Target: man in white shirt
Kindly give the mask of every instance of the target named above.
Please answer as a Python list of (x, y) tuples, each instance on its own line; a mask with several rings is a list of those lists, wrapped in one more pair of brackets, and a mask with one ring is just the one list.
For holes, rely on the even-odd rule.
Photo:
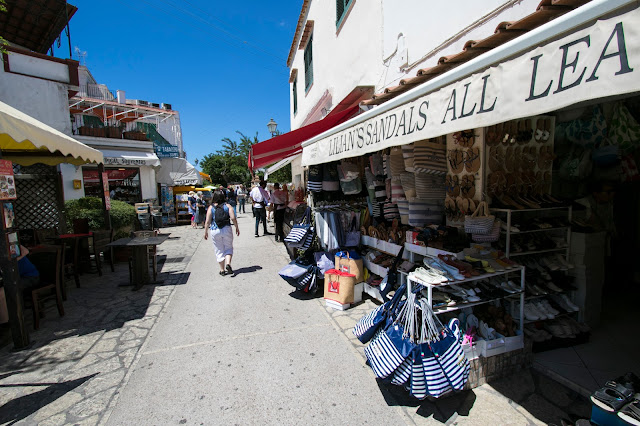
[(252, 189), (249, 196), (253, 202), (253, 206), (254, 216), (256, 220), (255, 225), (255, 237), (259, 237), (258, 230), (259, 224), (262, 220), (263, 225), (264, 235), (271, 235), (273, 234), (267, 231), (266, 210), (266, 206), (270, 201), (270, 197), (268, 193), (265, 189), (266, 185), (266, 181), (261, 181), (260, 184)]

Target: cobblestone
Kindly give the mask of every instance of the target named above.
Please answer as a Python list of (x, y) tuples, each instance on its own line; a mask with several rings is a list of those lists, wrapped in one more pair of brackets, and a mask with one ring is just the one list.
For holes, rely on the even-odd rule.
[[(84, 273), (81, 277), (81, 287), (77, 288), (68, 281), (68, 300), (64, 302), (66, 316), (59, 318), (53, 307), (47, 309), (47, 316), (41, 320), (41, 329), (31, 332), (32, 347), (19, 352), (11, 352), (11, 343), (0, 350), (0, 384), (3, 390), (0, 400), (4, 414), (0, 414), (0, 423), (15, 422), (20, 424), (59, 425), (66, 424), (97, 425), (123, 384), (128, 371), (134, 366), (134, 360), (177, 286), (186, 283), (186, 277), (182, 274), (201, 240), (189, 226), (164, 229), (172, 235), (158, 249), (158, 260), (183, 258), (181, 262), (159, 263), (159, 280), (164, 280), (163, 284), (147, 285), (134, 293), (131, 288), (117, 286), (129, 280), (127, 263), (116, 263), (114, 273), (107, 266), (102, 275)], [(25, 317), (30, 321), (30, 311)]]

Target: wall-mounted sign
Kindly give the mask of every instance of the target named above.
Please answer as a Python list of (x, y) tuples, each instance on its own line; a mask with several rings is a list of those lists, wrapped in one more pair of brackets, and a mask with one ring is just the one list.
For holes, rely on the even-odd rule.
[(638, 60), (640, 53), (640, 7), (621, 15), (600, 20), (588, 27), (525, 53), (513, 59), (502, 62), (440, 89), (388, 110), (383, 106), (375, 108), (361, 119), (352, 119), (353, 125), (310, 139), (311, 143), (303, 147), (302, 164), (308, 166), (362, 155), (390, 147), (427, 139), (462, 130), (484, 127), (514, 119), (546, 113), (587, 100), (640, 91)]
[(16, 199), (16, 192), (15, 181), (13, 173), (13, 165), (11, 161), (7, 160), (0, 160), (0, 200), (9, 200)]
[(151, 165), (147, 164), (147, 160), (145, 159), (126, 158), (120, 157), (104, 157), (104, 165), (131, 166), (140, 166)]
[(78, 179), (74, 179), (73, 182), (73, 188), (76, 189), (81, 189), (82, 187), (82, 181)]
[(178, 158), (180, 155), (179, 149), (177, 146), (169, 145), (158, 145), (154, 144), (154, 150), (156, 154), (159, 158)]

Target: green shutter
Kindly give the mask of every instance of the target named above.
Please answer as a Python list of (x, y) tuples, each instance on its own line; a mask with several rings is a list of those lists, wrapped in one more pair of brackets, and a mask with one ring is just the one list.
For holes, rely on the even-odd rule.
[(345, 9), (344, 0), (336, 0), (336, 25), (338, 26), (342, 19), (343, 14)]
[(294, 80), (293, 85), (293, 108), (294, 116), (297, 112), (297, 76)]
[(313, 36), (311, 35), (307, 44), (304, 51), (305, 78), (305, 91), (308, 91), (311, 86), (313, 82), (313, 63), (312, 46), (312, 42)]

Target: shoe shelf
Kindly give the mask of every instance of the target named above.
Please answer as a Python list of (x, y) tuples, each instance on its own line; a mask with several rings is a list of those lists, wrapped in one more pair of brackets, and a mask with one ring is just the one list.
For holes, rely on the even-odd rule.
[[(436, 285), (425, 282), (403, 273), (406, 277), (407, 281), (407, 292), (410, 293), (413, 291), (413, 284), (415, 283), (424, 287), (422, 293), (425, 297), (436, 314), (441, 314), (458, 310), (465, 308), (497, 301), (512, 297), (518, 297), (520, 304), (519, 321), (521, 334), (523, 333), (524, 321), (524, 307), (525, 285), (525, 267), (518, 266), (513, 268), (498, 272), (484, 274), (461, 280), (443, 283)], [(442, 307), (443, 309), (433, 308), (433, 289), (435, 288), (472, 282), (500, 276), (506, 276), (520, 272), (520, 292), (516, 293), (507, 294), (499, 298), (494, 298), (460, 304), (453, 306)]]
[[(517, 235), (529, 233), (546, 232), (561, 230), (564, 230), (568, 228), (568, 226), (563, 226), (559, 227), (545, 228), (540, 229), (528, 230), (523, 230), (516, 232), (511, 232), (512, 235), (515, 234)], [(507, 231), (501, 229), (501, 234), (506, 235)]]
[[(451, 312), (475, 306), (498, 301), (508, 297), (519, 296), (521, 292), (506, 294), (504, 297), (485, 299), (479, 301), (473, 302), (462, 303), (449, 306), (441, 306), (433, 308), (434, 313), (438, 315), (441, 314)], [(424, 294), (425, 289), (422, 293)]]
[(538, 322), (554, 320), (560, 318), (570, 316), (578, 312), (563, 312), (565, 313), (560, 313), (556, 315), (552, 318), (547, 318), (535, 320), (527, 320), (525, 317), (524, 323), (525, 325), (530, 324), (538, 323)]
[(490, 208), (490, 211), (495, 212), (503, 212), (507, 213), (520, 212), (530, 212), (547, 211), (558, 210), (571, 209), (571, 206), (561, 206), (557, 207), (552, 207), (532, 209), (514, 209), (494, 208)]
[(562, 251), (566, 251), (569, 249), (566, 247), (558, 247), (560, 248), (547, 249), (522, 252), (518, 252), (510, 253), (508, 257), (522, 256), (538, 254), (555, 252)]
[(367, 259), (363, 259), (363, 263), (364, 265), (370, 272), (383, 278), (387, 275), (388, 271), (388, 268), (378, 265)]

